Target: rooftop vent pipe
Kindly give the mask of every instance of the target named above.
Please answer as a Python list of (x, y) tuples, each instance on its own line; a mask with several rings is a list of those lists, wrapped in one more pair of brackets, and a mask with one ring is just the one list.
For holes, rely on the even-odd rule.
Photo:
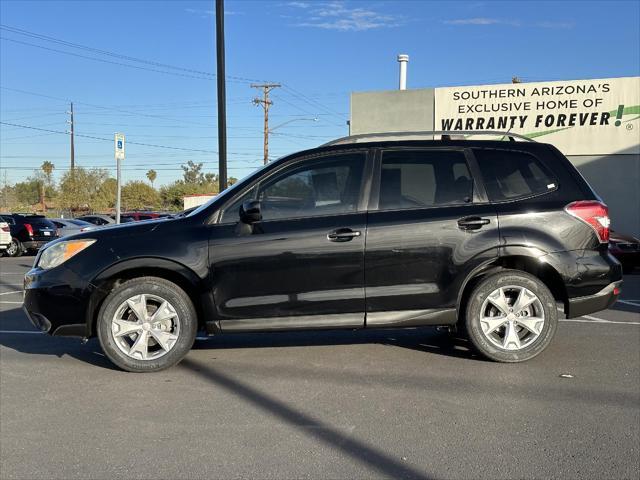
[(407, 66), (409, 60), (409, 56), (406, 54), (399, 54), (397, 58), (400, 67), (399, 74), (399, 90), (406, 90), (406, 86)]

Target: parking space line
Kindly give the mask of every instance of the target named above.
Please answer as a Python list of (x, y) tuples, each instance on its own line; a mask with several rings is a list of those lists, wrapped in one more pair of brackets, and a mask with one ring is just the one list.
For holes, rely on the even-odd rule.
[(23, 303), (24, 302), (7, 301), (0, 301), (0, 304), (17, 304), (22, 305)]
[(640, 322), (626, 321), (615, 321), (600, 319), (598, 318), (585, 316), (581, 318), (567, 319), (559, 319), (560, 322), (570, 322), (585, 323), (614, 324), (637, 325), (640, 325)]
[(4, 292), (0, 293), (0, 296), (4, 295), (17, 294), (22, 294), (22, 291), (20, 290), (14, 290), (16, 291)]
[(14, 272), (2, 272), (1, 271), (0, 276), (5, 275), (19, 275), (24, 276), (25, 274), (26, 273)]
[(637, 302), (639, 301), (625, 300), (619, 300), (616, 302), (621, 303), (627, 305), (631, 305), (633, 306), (640, 307), (640, 303)]

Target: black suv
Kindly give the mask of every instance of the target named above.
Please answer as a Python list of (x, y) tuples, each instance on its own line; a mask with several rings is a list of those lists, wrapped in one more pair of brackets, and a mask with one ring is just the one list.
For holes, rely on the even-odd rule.
[(432, 326), (450, 326), (466, 333), (478, 352), (493, 360), (516, 363), (534, 357), (547, 347), (555, 334), (559, 311), (572, 318), (607, 308), (619, 297), (622, 276), (620, 265), (608, 251), (608, 210), (568, 160), (553, 146), (534, 142), (479, 140), (406, 140), (401, 136), (376, 138), (349, 137), (274, 161), (184, 217), (106, 227), (52, 243), (40, 252), (25, 280), (25, 311), (36, 326), (54, 335), (97, 336), (106, 355), (122, 369), (139, 372), (160, 370), (179, 362), (191, 348), (198, 328), (210, 334), (305, 329), (345, 329)]
[(0, 216), (0, 221), (4, 221), (9, 224), (12, 240), (5, 252), (8, 256), (16, 257), (28, 252), (35, 252), (47, 243), (58, 238), (58, 232), (56, 226), (52, 222), (42, 215), (7, 213), (2, 213)]

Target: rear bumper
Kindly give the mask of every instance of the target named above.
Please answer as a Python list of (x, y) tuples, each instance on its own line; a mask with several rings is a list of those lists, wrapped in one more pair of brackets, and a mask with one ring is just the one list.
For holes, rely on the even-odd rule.
[(46, 244), (52, 241), (57, 239), (57, 237), (51, 237), (53, 238), (49, 238), (46, 240), (32, 240), (24, 242), (22, 242), (23, 247), (28, 250), (32, 250), (39, 249), (45, 245)]
[(622, 280), (611, 283), (595, 294), (581, 297), (571, 298), (568, 302), (568, 309), (566, 313), (567, 318), (574, 318), (607, 309), (617, 301), (620, 293), (620, 288)]

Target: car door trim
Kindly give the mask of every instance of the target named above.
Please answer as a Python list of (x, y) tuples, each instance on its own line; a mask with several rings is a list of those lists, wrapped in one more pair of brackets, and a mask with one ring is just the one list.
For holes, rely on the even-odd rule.
[(360, 313), (330, 314), (274, 317), (242, 319), (228, 319), (219, 321), (220, 326), (222, 333), (237, 332), (266, 331), (306, 330), (323, 329), (348, 328), (363, 328), (365, 321), (365, 312)]
[(366, 316), (366, 328), (399, 327), (411, 327), (441, 325), (451, 325), (456, 323), (457, 319), (456, 308), (446, 308), (444, 309), (403, 310), (391, 311), (368, 312)]

